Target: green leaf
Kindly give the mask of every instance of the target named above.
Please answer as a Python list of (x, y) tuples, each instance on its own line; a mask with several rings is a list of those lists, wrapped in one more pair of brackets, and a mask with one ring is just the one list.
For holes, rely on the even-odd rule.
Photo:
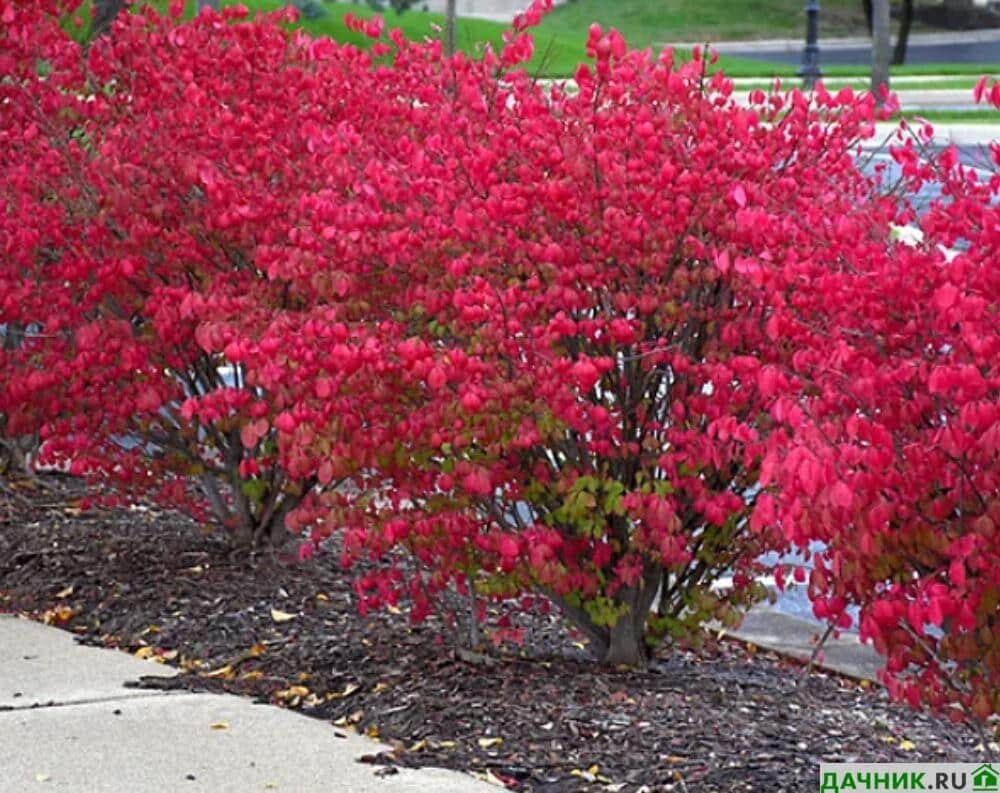
[(267, 492), (268, 488), (267, 483), (259, 479), (244, 480), (241, 484), (241, 491), (246, 498), (253, 503), (258, 504), (262, 502)]

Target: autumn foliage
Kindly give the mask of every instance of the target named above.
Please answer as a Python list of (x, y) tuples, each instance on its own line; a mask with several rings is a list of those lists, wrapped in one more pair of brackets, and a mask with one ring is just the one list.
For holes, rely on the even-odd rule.
[[(233, 10), (186, 25), (150, 12), (122, 15), (112, 35), (93, 43), (83, 61), (80, 50), (38, 6), (7, 3), (3, 47), (6, 63), (0, 95), (12, 113), (4, 112), (2, 244), (5, 322), (28, 331), (25, 343), (6, 353), (3, 397), (12, 433), (40, 427), (49, 460), (71, 460), (72, 472), (108, 481), (124, 492), (142, 492), (227, 524), (241, 543), (258, 543), (282, 528), (285, 516), (317, 482), (314, 470), (278, 458), (276, 418), (283, 405), (249, 384), (237, 335), (251, 333), (302, 307), (303, 297), (289, 281), (269, 277), (264, 261), (268, 247), (288, 236), (287, 218), (323, 165), (300, 167), (310, 154), (300, 125), (309, 124), (309, 96), (321, 91), (314, 54), (322, 45), (294, 44), (275, 19), (265, 24), (227, 25), (242, 14)], [(345, 55), (339, 82), (346, 85), (351, 56)], [(321, 90), (336, 90), (329, 79)]]
[(761, 556), (822, 540), (809, 581), (818, 616), (843, 622), (848, 603), (862, 606), (862, 630), (887, 657), (894, 693), (985, 715), (997, 710), (998, 483), (997, 182), (978, 182), (947, 155), (929, 165), (901, 141), (896, 154), (911, 189), (934, 175), (947, 196), (919, 220), (924, 240), (913, 247), (895, 240), (892, 224), (916, 221), (906, 204), (880, 190), (856, 165), (858, 146), (875, 131), (876, 103), (868, 95), (755, 91), (745, 104), (699, 52), (690, 62), (628, 49), (619, 34), (594, 28), (573, 88), (543, 85), (523, 71), (540, 5), (515, 21), (504, 50), (474, 61), (355, 20), (377, 43), (367, 52), (289, 31), (275, 15), (250, 22), (238, 8), (186, 22), (146, 9), (126, 16), (83, 53), (63, 35), (45, 4), (0, 2), (0, 99), (12, 112), (0, 117), (0, 275), (5, 323), (27, 330), (24, 343), (4, 352), (1, 403), (13, 431), (42, 430), (48, 454), (126, 493), (140, 491), (225, 523), (245, 542), (260, 541), (287, 525), (307, 536), (304, 552), (334, 536), (346, 564), (374, 558), (358, 587), (363, 608), (406, 602), (418, 619), (448, 590), (476, 604), (538, 591), (560, 606), (605, 662), (638, 664), (663, 637), (692, 641), (709, 618), (731, 625), (763, 592)]
[[(757, 521), (770, 526), (776, 519), (796, 545), (818, 540), (826, 544), (807, 580), (816, 616), (847, 627), (847, 606), (860, 605), (860, 632), (886, 659), (886, 681), (893, 695), (985, 719), (1000, 711), (1000, 319), (1000, 147), (994, 142), (978, 173), (960, 164), (954, 148), (929, 161), (919, 157), (921, 134), (913, 134), (891, 149), (909, 193), (933, 182), (943, 193), (919, 219), (922, 240), (843, 250), (840, 267), (814, 270), (816, 291), (797, 294), (795, 318), (785, 317), (780, 332), (797, 340), (791, 368), (800, 388), (780, 396), (770, 410), (789, 433), (773, 435), (762, 468), (762, 485), (778, 485), (758, 506)], [(983, 79), (975, 93), (1000, 108), (1000, 87)]]

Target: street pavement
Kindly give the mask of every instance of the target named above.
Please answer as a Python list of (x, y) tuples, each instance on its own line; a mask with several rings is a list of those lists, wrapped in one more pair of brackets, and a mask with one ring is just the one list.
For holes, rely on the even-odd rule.
[(845, 632), (835, 638), (832, 634), (825, 639), (817, 654), (817, 646), (825, 631), (825, 626), (811, 620), (807, 620), (768, 606), (758, 606), (747, 615), (739, 629), (726, 631), (728, 635), (750, 644), (777, 652), (784, 656), (807, 662), (814, 660), (816, 667), (861, 680), (877, 680), (878, 671), (883, 667), (882, 660), (870, 646), (863, 644), (855, 632)]
[(162, 793), (180, 791), (187, 793), (390, 793), (488, 793), (497, 787), (459, 773), (438, 769), (404, 770), (382, 777), (378, 767), (357, 762), (360, 756), (388, 749), (377, 742), (290, 711), (233, 696), (123, 688), (123, 682), (147, 675), (174, 676), (176, 670), (120, 652), (77, 645), (70, 633), (25, 620), (0, 615), (0, 793)]
[[(909, 39), (906, 58), (907, 65), (920, 65), (942, 63), (1000, 65), (1000, 29), (985, 29), (972, 31), (914, 34)], [(712, 43), (720, 54), (784, 64), (801, 64), (805, 38), (787, 38), (752, 41), (733, 41)], [(820, 21), (819, 58), (820, 65), (852, 65), (865, 66), (871, 64), (871, 39), (858, 37), (831, 39), (822, 36), (822, 17)], [(680, 49), (692, 47), (695, 42), (673, 44)]]
[[(0, 793), (63, 791), (70, 793), (162, 793), (169, 790), (196, 793), (404, 793), (432, 790), (436, 793), (486, 793), (496, 787), (467, 775), (441, 769), (401, 770), (381, 777), (379, 767), (357, 762), (359, 757), (388, 749), (374, 740), (339, 729), (326, 722), (236, 696), (127, 688), (122, 684), (146, 675), (174, 676), (177, 670), (121, 652), (78, 645), (67, 631), (0, 614)], [(730, 634), (754, 645), (804, 660), (810, 658), (819, 629), (816, 624), (765, 607), (750, 614), (742, 628)], [(828, 640), (819, 666), (860, 679), (872, 679), (880, 663), (876, 655), (852, 635)]]
[[(922, 89), (917, 82), (917, 78), (925, 82), (955, 82), (944, 76), (910, 78), (892, 77), (890, 89), (897, 97), (901, 107), (905, 112), (988, 109), (984, 105), (975, 103), (972, 88), (968, 87)], [(734, 88), (742, 94), (749, 91), (751, 86), (757, 87), (767, 82), (767, 78), (733, 78)], [(800, 85), (798, 78), (782, 78), (782, 89), (789, 89)], [(843, 78), (832, 78), (829, 84), (836, 88), (843, 82)], [(866, 90), (867, 86), (859, 86), (857, 79), (849, 82), (859, 90)], [(1000, 124), (1000, 111), (997, 111), (997, 124)], [(981, 125), (977, 119), (975, 126)], [(978, 132), (975, 137), (980, 137)]]

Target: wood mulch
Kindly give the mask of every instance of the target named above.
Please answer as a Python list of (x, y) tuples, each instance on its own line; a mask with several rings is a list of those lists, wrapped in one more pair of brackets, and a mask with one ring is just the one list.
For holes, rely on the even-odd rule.
[(899, 762), (983, 760), (979, 736), (968, 728), (888, 702), (880, 688), (817, 672), (805, 678), (800, 665), (735, 641), (710, 639), (702, 651), (664, 650), (646, 673), (599, 669), (587, 661), (580, 639), (567, 632), (556, 614), (540, 610), (515, 618), (527, 633), (524, 646), (501, 645), (486, 655), (457, 650), (456, 630), (438, 616), (414, 627), (403, 612), (360, 615), (353, 597), (350, 575), (341, 571), (332, 552), (298, 563), (293, 546), (254, 558), (234, 557), (222, 536), (207, 533), (184, 517), (143, 506), (114, 510), (81, 510), (82, 486), (72, 481), (48, 476), (41, 480), (2, 480), (0, 491), (0, 611), (25, 614), (75, 632), (82, 643), (113, 647), (185, 669), (177, 681), (157, 680), (155, 664), (140, 685), (230, 692), (281, 705), (380, 738), (392, 750), (363, 760), (385, 766), (439, 766), (485, 775), (512, 790), (535, 791), (798, 791), (816, 789), (820, 761)]

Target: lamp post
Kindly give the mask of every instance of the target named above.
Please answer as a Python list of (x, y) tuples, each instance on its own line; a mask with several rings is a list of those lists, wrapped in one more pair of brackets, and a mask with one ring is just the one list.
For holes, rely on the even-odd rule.
[(819, 65), (818, 24), (820, 6), (818, 0), (807, 0), (805, 7), (807, 18), (806, 45), (803, 54), (802, 64), (798, 72), (799, 76), (803, 78), (803, 85), (805, 89), (812, 89), (817, 81), (822, 75), (822, 71)]

